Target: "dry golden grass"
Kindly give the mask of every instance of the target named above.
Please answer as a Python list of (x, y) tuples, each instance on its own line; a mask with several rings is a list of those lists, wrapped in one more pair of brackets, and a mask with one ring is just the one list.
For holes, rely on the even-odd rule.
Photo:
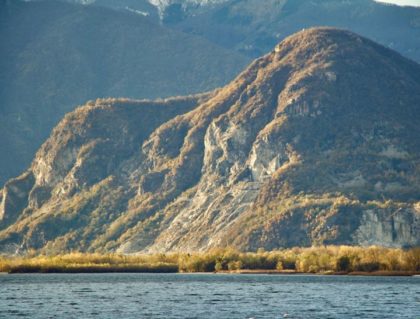
[(23, 272), (178, 272), (178, 266), (175, 259), (167, 258), (160, 255), (146, 256), (140, 255), (132, 256), (113, 254), (97, 254), (72, 253), (64, 255), (48, 256), (22, 257), (0, 257), (0, 271), (12, 273)]
[(255, 270), (279, 271), (288, 272), (293, 271), (307, 273), (377, 273), (381, 274), (420, 273), (420, 248), (403, 249), (379, 247), (327, 246), (306, 248), (294, 248), (267, 252), (263, 251), (243, 253), (230, 248), (224, 249), (214, 249), (205, 253), (181, 253), (142, 255), (98, 254), (74, 253), (52, 256), (0, 257), (0, 271), (13, 273), (20, 272), (201, 272)]

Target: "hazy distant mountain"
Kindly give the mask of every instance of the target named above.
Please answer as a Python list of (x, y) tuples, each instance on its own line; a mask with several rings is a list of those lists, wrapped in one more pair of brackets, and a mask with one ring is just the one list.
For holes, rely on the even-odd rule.
[(105, 3), (110, 6), (116, 8), (122, 7), (121, 3), (129, 3), (126, 7), (143, 5), (147, 1), (156, 7), (164, 24), (172, 28), (177, 28), (187, 33), (203, 36), (209, 40), (223, 46), (240, 52), (250, 56), (256, 56), (266, 53), (279, 41), (287, 36), (304, 28), (316, 26), (332, 26), (348, 29), (368, 37), (380, 43), (397, 51), (410, 58), (420, 62), (420, 7), (404, 7), (382, 3), (371, 0), (354, 0), (350, 1), (338, 0), (210, 0), (127, 0), (123, 1), (109, 0), (97, 0), (92, 4), (99, 5)]
[[(173, 18), (177, 21), (183, 20), (185, 17), (201, 13), (211, 9), (215, 6), (230, 0), (55, 0), (71, 3), (96, 6), (102, 6), (112, 8), (118, 10), (127, 10), (144, 16), (148, 16), (157, 22), (160, 20), (166, 22), (170, 22)], [(43, 1), (41, 0), (29, 0), (32, 1)]]
[(151, 5), (158, 9), (159, 11), (163, 12), (169, 7), (175, 5), (182, 5), (183, 10), (187, 11), (191, 9), (195, 9), (200, 8), (209, 7), (230, 1), (228, 0), (56, 0), (59, 1), (66, 1), (71, 3), (75, 3), (89, 5), (104, 5), (116, 8), (120, 8), (124, 6), (138, 7), (146, 4)]
[[(87, 2), (93, 5), (103, 5), (118, 9), (130, 10), (138, 8), (143, 14), (148, 12), (153, 19), (159, 19), (168, 27), (178, 29), (187, 33), (202, 36), (213, 42), (251, 57), (255, 57), (266, 53), (277, 43), (287, 36), (304, 28), (319, 26), (331, 26), (347, 29), (365, 36), (399, 52), (410, 58), (420, 62), (420, 7), (405, 7), (369, 0), (314, 0), (310, 1), (304, 0), (92, 0)], [(66, 0), (79, 2), (84, 0)]]
[[(174, 6), (171, 13), (172, 17), (167, 24), (189, 33), (203, 36), (211, 41), (223, 46), (252, 56), (256, 56), (266, 53), (279, 41), (289, 35), (304, 28), (315, 26), (333, 26), (348, 29), (370, 38), (401, 53), (406, 56), (420, 62), (420, 8), (410, 7), (403, 7), (380, 3), (370, 0), (257, 0), (230, 0), (218, 6), (210, 6), (203, 12), (190, 15), (178, 10), (178, 17)], [(166, 10), (172, 10), (168, 6)]]
[(0, 4), (0, 145), (0, 185), (29, 165), (36, 150), (48, 136), (52, 128), (65, 113), (74, 109), (76, 105), (98, 97), (119, 96), (142, 98), (152, 98), (191, 93), (213, 89), (224, 84), (235, 76), (249, 60), (236, 53), (227, 50), (200, 38), (170, 30), (151, 22), (149, 18), (137, 13), (117, 11), (100, 7), (77, 5), (54, 1), (23, 2), (2, 0)]
[(106, 7), (114, 9), (121, 11), (127, 11), (143, 16), (148, 17), (155, 22), (159, 22), (160, 17), (159, 12), (159, 7), (151, 3), (147, 0), (55, 0), (58, 1), (72, 3), (77, 4), (90, 5)]
[(38, 152), (30, 169), (18, 178), (10, 180), (0, 194), (0, 247), (6, 250), (35, 248), (48, 252), (60, 252), (73, 249), (95, 251), (190, 251), (230, 245), (246, 250), (318, 244), (347, 244), (401, 246), (420, 245), (420, 66), (393, 51), (352, 33), (330, 28), (308, 29), (284, 40), (270, 53), (256, 60), (230, 84), (209, 94), (159, 101), (98, 100), (81, 107), (64, 118)]

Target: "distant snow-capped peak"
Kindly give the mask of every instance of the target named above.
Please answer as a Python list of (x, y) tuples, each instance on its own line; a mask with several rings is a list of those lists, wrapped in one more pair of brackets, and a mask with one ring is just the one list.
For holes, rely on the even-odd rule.
[(178, 3), (178, 4), (182, 4), (187, 6), (192, 5), (197, 5), (202, 6), (216, 4), (217, 4), (229, 1), (227, 0), (148, 0), (151, 4), (159, 8), (159, 10), (163, 10), (170, 5)]

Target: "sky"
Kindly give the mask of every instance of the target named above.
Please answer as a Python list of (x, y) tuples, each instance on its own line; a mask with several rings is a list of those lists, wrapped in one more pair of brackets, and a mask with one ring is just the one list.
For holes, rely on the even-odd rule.
[(420, 8), (420, 0), (378, 0), (378, 2), (383, 2), (392, 3), (400, 5), (404, 5), (419, 6)]

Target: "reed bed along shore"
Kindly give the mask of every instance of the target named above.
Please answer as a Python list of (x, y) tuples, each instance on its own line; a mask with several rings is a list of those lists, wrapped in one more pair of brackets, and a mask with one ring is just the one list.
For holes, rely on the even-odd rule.
[(282, 273), (286, 274), (303, 273), (346, 274), (403, 275), (420, 274), (420, 247), (416, 248), (404, 249), (376, 247), (330, 246), (321, 246), (323, 247), (296, 248), (272, 251), (240, 252), (233, 249), (214, 249), (204, 253), (137, 254), (133, 255), (85, 253), (71, 253), (62, 255), (6, 256), (0, 257), (0, 272), (17, 273), (33, 273), (120, 272), (149, 272), (166, 273), (183, 272), (187, 273), (200, 272), (265, 273)]

